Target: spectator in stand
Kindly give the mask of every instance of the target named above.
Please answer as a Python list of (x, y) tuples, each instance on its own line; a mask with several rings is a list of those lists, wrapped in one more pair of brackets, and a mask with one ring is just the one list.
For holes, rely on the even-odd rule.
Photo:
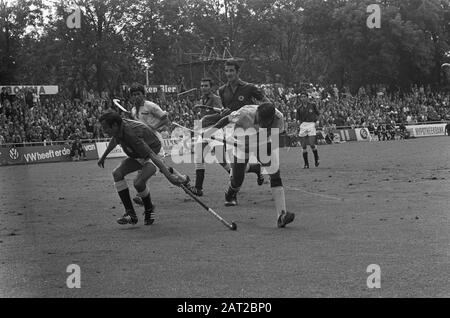
[(19, 146), (21, 146), (22, 140), (22, 139), (17, 130), (15, 130), (12, 136), (12, 143), (14, 143), (16, 147)]
[(72, 158), (72, 160), (78, 161), (83, 154), (83, 160), (87, 160), (86, 153), (83, 147), (81, 140), (81, 133), (79, 129), (76, 129), (75, 133), (73, 134), (69, 137), (69, 141), (71, 142), (71, 152), (70, 154)]
[[(7, 91), (6, 87), (2, 87), (2, 89), (0, 95), (0, 104), (4, 107), (6, 101), (10, 102), (9, 101), (10, 97)], [(0, 108), (0, 113), (2, 112)]]
[(25, 91), (25, 101), (29, 109), (33, 108), (33, 93), (31, 88), (26, 88)]

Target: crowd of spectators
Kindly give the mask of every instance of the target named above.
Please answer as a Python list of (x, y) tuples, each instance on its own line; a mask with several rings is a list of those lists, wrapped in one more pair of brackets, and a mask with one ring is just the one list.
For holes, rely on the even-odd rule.
[[(405, 93), (395, 92), (390, 93), (381, 85), (366, 88), (362, 87), (353, 95), (345, 87), (341, 93), (335, 85), (327, 88), (311, 85), (307, 90), (311, 98), (318, 106), (320, 113), (319, 127), (348, 127), (353, 128), (386, 125), (414, 124), (418, 123), (450, 121), (450, 92), (434, 92), (429, 88), (413, 86), (410, 92)], [(294, 89), (275, 89), (273, 87), (265, 90), (268, 97), (275, 102), (276, 106), (284, 115), (288, 124), (288, 133), (295, 133), (298, 129), (298, 123), (296, 122), (297, 96)]]
[[(108, 93), (104, 92), (98, 94), (91, 90), (78, 94), (38, 95), (34, 92), (25, 92), (21, 95), (9, 96), (3, 89), (0, 101), (0, 144), (11, 143), (64, 141), (70, 139), (75, 132), (83, 139), (101, 139), (105, 137), (97, 120), (101, 113), (114, 107)], [(450, 121), (450, 92), (436, 92), (428, 88), (413, 86), (409, 93), (389, 92), (381, 85), (362, 87), (353, 96), (345, 86), (341, 91), (334, 85), (325, 88), (310, 84), (306, 87), (311, 99), (317, 104), (321, 114), (319, 126), (325, 129), (340, 127), (364, 127), (386, 125), (411, 124), (425, 122), (435, 122)], [(200, 103), (199, 96), (188, 96), (179, 100), (176, 94), (152, 94), (149, 98), (160, 105), (162, 109), (168, 112), (172, 121), (191, 128), (200, 115), (192, 110), (194, 105)], [(284, 88), (280, 85), (260, 85), (266, 94), (285, 116), (288, 134), (297, 133), (299, 124), (296, 120), (297, 98), (298, 88)], [(119, 97), (127, 108), (131, 109), (126, 95), (121, 92)]]
[(0, 110), (0, 143), (12, 143), (16, 144), (21, 143), (47, 142), (68, 140), (78, 130), (82, 139), (98, 139), (105, 138), (97, 119), (102, 112), (111, 107), (108, 101), (103, 100), (85, 101), (75, 100), (59, 95), (46, 95), (41, 97), (33, 103), (28, 103), (19, 96), (2, 98)]

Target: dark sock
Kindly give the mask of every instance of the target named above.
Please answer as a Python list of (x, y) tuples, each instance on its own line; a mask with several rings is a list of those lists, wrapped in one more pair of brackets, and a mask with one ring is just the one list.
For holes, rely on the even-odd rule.
[(258, 175), (261, 173), (261, 165), (259, 164), (249, 164), (249, 168), (248, 172), (250, 172), (254, 173)]
[(203, 185), (205, 173), (205, 169), (197, 169), (196, 172), (195, 188), (199, 189), (201, 190)]
[(315, 161), (317, 162), (319, 160), (318, 151), (319, 150), (315, 149), (313, 151)]
[(153, 206), (150, 195), (149, 193), (146, 197), (142, 197), (142, 202), (143, 200), (144, 207), (146, 211), (148, 210), (152, 210), (153, 208)]
[(230, 186), (229, 185), (227, 192), (228, 195), (233, 196), (237, 194), (239, 192), (233, 188)]
[(303, 152), (303, 157), (305, 165), (309, 165), (308, 160), (308, 153), (307, 152)]
[(129, 190), (128, 188), (118, 192), (120, 198), (127, 212), (128, 211), (133, 211), (134, 213), (134, 209), (130, 196)]
[(226, 163), (218, 163), (228, 172), (226, 173), (230, 173), (230, 165), (229, 167), (228, 163), (224, 162)]

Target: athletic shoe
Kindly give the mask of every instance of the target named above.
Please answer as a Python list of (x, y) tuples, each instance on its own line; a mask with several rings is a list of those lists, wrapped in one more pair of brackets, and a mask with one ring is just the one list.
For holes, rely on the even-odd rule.
[(315, 161), (315, 167), (318, 167), (319, 165), (319, 160)]
[(292, 222), (295, 218), (295, 214), (290, 212), (285, 212), (283, 211), (281, 215), (279, 217), (277, 223), (278, 228), (283, 228), (288, 224)]
[(237, 193), (231, 190), (231, 189), (227, 189), (229, 190), (225, 192), (225, 206), (236, 206), (237, 204)]
[(200, 197), (203, 196), (203, 192), (202, 189), (201, 189), (195, 187), (191, 187), (190, 189), (193, 194)]
[(121, 218), (117, 219), (117, 223), (121, 225), (131, 224), (134, 225), (138, 222), (138, 219), (134, 211), (127, 211)]
[(304, 169), (309, 169), (309, 165), (304, 165)]
[(142, 198), (138, 196), (136, 196), (133, 198), (133, 202), (137, 204), (138, 205), (143, 206), (144, 204)]
[(153, 206), (151, 210), (146, 210), (144, 213), (144, 225), (149, 225), (153, 224), (155, 220), (154, 217), (154, 208)]
[(264, 176), (261, 172), (257, 174), (257, 183), (260, 187), (264, 182)]

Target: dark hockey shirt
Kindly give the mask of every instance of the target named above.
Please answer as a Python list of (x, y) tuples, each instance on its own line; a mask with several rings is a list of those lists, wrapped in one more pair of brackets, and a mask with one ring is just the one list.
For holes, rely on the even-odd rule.
[(129, 157), (137, 159), (150, 159), (150, 149), (155, 153), (159, 153), (161, 147), (161, 143), (156, 134), (146, 125), (140, 122), (133, 120), (123, 119), (120, 135), (119, 137), (114, 137), (118, 144), (120, 144), (123, 150)]
[(300, 106), (297, 110), (297, 116), (296, 114), (297, 119), (301, 122), (315, 122), (318, 120), (319, 114), (316, 104), (309, 102), (303, 105), (305, 106)]
[(239, 110), (242, 106), (254, 104), (254, 99), (261, 101), (264, 97), (264, 93), (258, 88), (253, 84), (249, 83), (239, 80), (237, 84), (236, 88), (234, 92), (230, 84), (228, 83), (224, 85), (219, 88), (219, 95), (221, 99), (224, 108), (228, 108), (233, 111)]

